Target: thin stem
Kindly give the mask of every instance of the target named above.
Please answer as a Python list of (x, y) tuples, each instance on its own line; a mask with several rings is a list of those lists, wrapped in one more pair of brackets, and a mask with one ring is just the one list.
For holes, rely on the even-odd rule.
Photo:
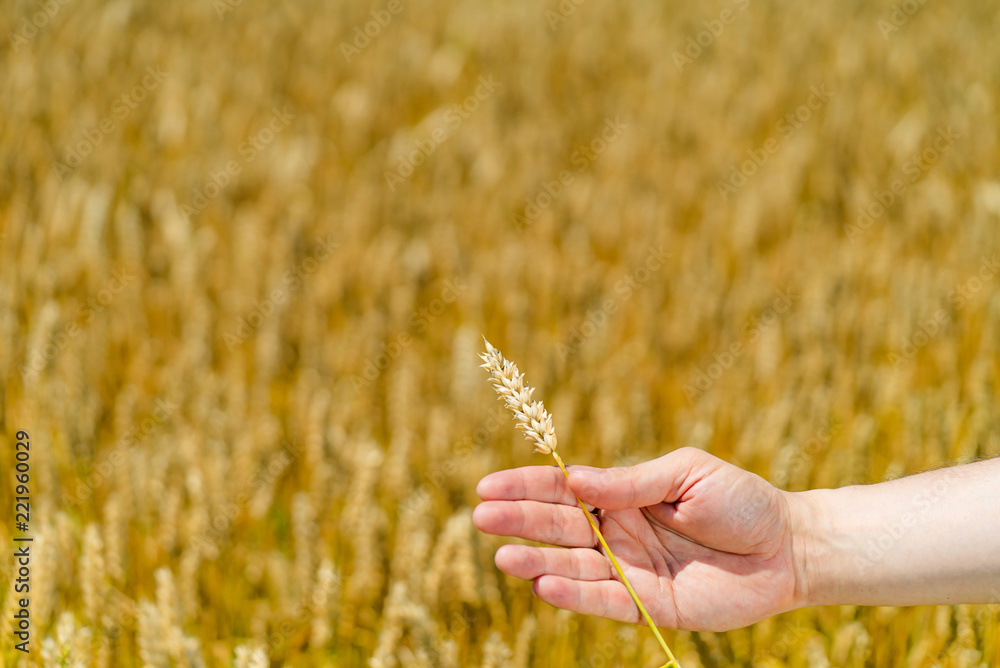
[[(652, 631), (668, 658), (668, 663), (660, 668), (681, 668), (650, 616), (644, 607), (603, 536), (593, 516), (587, 509), (585, 503), (577, 496), (577, 501), (587, 518), (605, 552), (627, 589), (641, 614)], [(553, 451), (552, 455), (568, 480), (569, 473), (557, 452)]]

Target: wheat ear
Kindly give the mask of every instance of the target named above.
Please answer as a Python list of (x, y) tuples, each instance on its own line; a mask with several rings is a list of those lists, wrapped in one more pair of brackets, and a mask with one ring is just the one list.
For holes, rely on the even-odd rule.
[[(502, 353), (484, 338), (487, 353), (479, 355), (484, 362), (481, 366), (489, 371), (495, 390), (504, 401), (528, 440), (534, 444), (535, 452), (552, 455), (565, 476), (570, 476), (557, 450), (557, 441), (551, 415), (546, 410), (542, 402), (531, 398), (534, 389), (526, 384), (516, 365), (503, 357)], [(662, 668), (681, 668), (624, 573), (602, 534), (595, 519), (580, 498), (576, 497), (579, 504), (611, 562), (640, 612), (669, 660)]]

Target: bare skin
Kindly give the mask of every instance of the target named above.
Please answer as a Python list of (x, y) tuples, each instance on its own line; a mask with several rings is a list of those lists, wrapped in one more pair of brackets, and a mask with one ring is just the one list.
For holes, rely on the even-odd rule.
[(632, 467), (601, 469), (573, 466), (568, 481), (557, 467), (535, 466), (502, 471), (483, 477), (476, 490), (483, 500), (472, 517), (480, 531), (560, 546), (503, 545), (496, 553), (497, 568), (513, 576), (534, 580), (533, 592), (550, 604), (582, 613), (639, 624), (639, 612), (602, 551), (573, 494), (599, 509), (602, 533), (656, 624), (679, 629), (719, 631), (743, 627), (775, 614), (800, 607), (825, 604), (904, 605), (947, 603), (1000, 603), (1000, 459), (944, 469), (881, 484), (794, 493), (778, 490), (763, 479), (695, 448), (682, 448), (660, 458)]

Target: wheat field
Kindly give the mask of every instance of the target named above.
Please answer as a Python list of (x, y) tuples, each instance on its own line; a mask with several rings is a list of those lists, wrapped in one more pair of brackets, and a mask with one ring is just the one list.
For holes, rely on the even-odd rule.
[[(507, 666), (659, 667), (663, 659), (648, 629), (559, 611), (533, 598), (529, 584), (500, 574), (492, 557), (502, 540), (476, 532), (470, 521), (478, 478), (499, 468), (551, 462), (530, 452), (478, 367), (483, 333), (526, 369), (551, 411), (566, 460), (600, 467), (637, 463), (683, 445), (700, 447), (790, 490), (879, 481), (942, 465), (1000, 454), (1000, 188), (998, 15), (989, 2), (808, 3), (779, 0), (676, 2), (381, 0), (361, 2), (16, 0), (0, 17), (0, 366), (3, 408), (0, 435), (0, 662), (10, 666)], [(914, 608), (809, 607), (726, 633), (663, 631), (683, 667), (1000, 666), (1000, 605)], [(30, 652), (18, 651), (19, 602), (16, 546), (30, 544)], [(31, 441), (26, 490), (16, 478), (16, 442)], [(26, 531), (15, 524), (15, 498), (27, 492), (31, 508)]]

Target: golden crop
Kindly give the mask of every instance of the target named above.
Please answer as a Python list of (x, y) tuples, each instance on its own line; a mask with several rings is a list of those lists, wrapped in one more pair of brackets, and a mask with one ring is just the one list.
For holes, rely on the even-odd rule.
[[(493, 470), (550, 461), (530, 453), (478, 369), (481, 332), (530, 372), (555, 420), (561, 450), (573, 463), (608, 466), (638, 462), (682, 445), (699, 446), (792, 490), (875, 481), (1000, 452), (1000, 182), (997, 177), (1000, 70), (995, 6), (980, 2), (808, 3), (788, 0), (612, 3), (582, 0), (308, 2), (16, 0), (0, 16), (0, 363), (3, 407), (0, 443), (0, 661), (23, 666), (656, 666), (663, 656), (649, 630), (561, 612), (531, 597), (530, 585), (497, 572), (491, 558), (501, 540), (477, 533), (470, 522), (477, 479)], [(998, 605), (912, 608), (809, 608), (728, 633), (663, 632), (683, 667), (978, 666), (1000, 664)], [(31, 653), (17, 652), (14, 536), (31, 535)], [(30, 529), (14, 528), (17, 431), (30, 433)], [(890, 526), (872, 561), (894, 542)]]

